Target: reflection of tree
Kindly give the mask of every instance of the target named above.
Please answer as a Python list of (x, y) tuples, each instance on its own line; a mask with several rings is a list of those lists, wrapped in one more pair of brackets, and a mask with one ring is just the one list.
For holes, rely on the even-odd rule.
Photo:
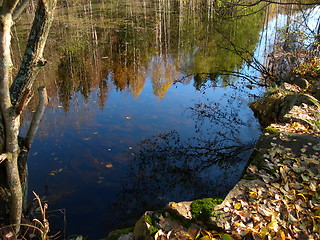
[(155, 209), (163, 206), (169, 201), (189, 200), (203, 197), (224, 195), (238, 179), (249, 155), (258, 134), (254, 136), (247, 136), (245, 132), (257, 130), (248, 118), (249, 113), (245, 113), (245, 103), (239, 99), (239, 95), (235, 94), (230, 97), (224, 96), (220, 99), (210, 102), (200, 102), (185, 111), (186, 115), (193, 119), (195, 124), (195, 131), (190, 137), (176, 131), (172, 131), (141, 142), (139, 151), (135, 153), (132, 162), (132, 167), (128, 174), (126, 184), (120, 194), (116, 205), (117, 209), (123, 207), (129, 211), (137, 211), (138, 215), (146, 209)]
[[(215, 1), (207, 1), (207, 5), (199, 1), (190, 1), (189, 5), (182, 1), (152, 1), (139, 4), (134, 2), (122, 1), (108, 7), (108, 11), (104, 10), (100, 2), (86, 3), (83, 7), (87, 11), (80, 11), (81, 5), (77, 4), (72, 8), (68, 9), (68, 19), (62, 19), (59, 28), (66, 25), (63, 29), (61, 38), (70, 38), (62, 48), (64, 52), (59, 64), (59, 97), (66, 110), (74, 93), (79, 92), (87, 99), (91, 88), (99, 88), (99, 100), (100, 108), (104, 107), (104, 102), (113, 84), (118, 91), (127, 91), (138, 97), (145, 85), (146, 79), (151, 78), (155, 95), (160, 98), (165, 96), (173, 81), (183, 74), (194, 74), (216, 72), (222, 69), (226, 71), (233, 71), (242, 65), (243, 60), (227, 50), (228, 42), (223, 39), (222, 34), (236, 44), (252, 52), (258, 39), (258, 34), (263, 22), (263, 12), (246, 18), (232, 18), (232, 16), (242, 10), (235, 7), (230, 8), (219, 4)], [(209, 79), (198, 77), (195, 82), (197, 90)], [(247, 13), (253, 13), (255, 9), (247, 9)], [(221, 76), (228, 82), (228, 76)], [(209, 78), (214, 81), (214, 75)], [(94, 12), (103, 13), (98, 15)], [(222, 15), (226, 19), (221, 19)]]
[(179, 76), (179, 72), (177, 66), (171, 61), (161, 58), (155, 58), (150, 62), (148, 67), (149, 71), (149, 75), (150, 75), (152, 80), (153, 88), (154, 95), (160, 98), (161, 98), (165, 97), (166, 93), (173, 83), (175, 78), (176, 80)]

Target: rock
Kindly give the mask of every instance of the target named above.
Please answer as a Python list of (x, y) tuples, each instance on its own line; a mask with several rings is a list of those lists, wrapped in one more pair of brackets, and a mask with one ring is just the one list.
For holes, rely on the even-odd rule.
[(309, 86), (309, 82), (305, 79), (298, 75), (290, 75), (284, 79), (284, 82), (286, 82), (290, 84), (296, 85), (302, 89), (303, 90), (307, 89)]
[(134, 228), (133, 235), (133, 239), (138, 240), (153, 240), (153, 238), (152, 234), (154, 226), (152, 224), (152, 217), (151, 217), (153, 212), (149, 211), (147, 211), (136, 223)]
[(276, 90), (268, 94), (263, 98), (253, 102), (249, 104), (250, 107), (253, 111), (255, 115), (259, 120), (260, 124), (264, 127), (266, 127), (273, 123), (279, 122), (283, 122), (286, 120), (285, 115), (290, 112), (294, 105), (298, 106), (304, 103), (311, 105), (315, 105), (319, 104), (317, 99), (310, 95), (302, 93), (291, 93), (285, 92), (281, 90)]
[(132, 233), (134, 229), (131, 227), (132, 228), (120, 229), (122, 230), (117, 230), (110, 232), (106, 240), (132, 240), (133, 238), (133, 233)]
[(249, 180), (241, 179), (235, 186), (228, 194), (224, 200), (221, 204), (216, 206), (214, 210), (218, 217), (215, 222), (217, 226), (221, 228), (225, 228), (225, 225), (227, 221), (228, 223), (232, 222), (231, 215), (229, 212), (225, 212), (225, 208), (228, 208), (234, 201), (236, 199), (240, 197), (245, 193), (246, 189), (250, 189), (252, 190), (256, 188), (258, 187), (256, 186), (261, 186), (265, 187), (265, 183), (263, 181), (259, 180)]
[(310, 87), (310, 91), (313, 96), (317, 99), (320, 100), (320, 83), (316, 83), (314, 84)]
[(173, 202), (169, 202), (167, 206), (166, 205), (165, 210), (169, 212), (170, 213), (177, 215), (177, 216), (187, 220), (191, 220), (192, 219), (192, 215), (190, 209), (191, 211), (191, 201), (187, 201), (185, 202), (181, 202), (177, 203)]
[(129, 234), (121, 235), (118, 240), (133, 240), (133, 233), (127, 233)]
[(291, 92), (295, 92), (297, 93), (301, 92), (301, 88), (299, 86), (295, 85), (285, 82), (283, 85), (284, 89)]

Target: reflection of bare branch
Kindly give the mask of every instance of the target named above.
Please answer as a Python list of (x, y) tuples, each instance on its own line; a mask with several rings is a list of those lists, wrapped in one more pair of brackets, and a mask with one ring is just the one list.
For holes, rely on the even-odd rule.
[(41, 87), (38, 89), (39, 95), (39, 101), (37, 109), (33, 116), (32, 121), (27, 134), (26, 139), (26, 146), (29, 150), (31, 146), (35, 137), (37, 131), (41, 120), (45, 109), (48, 103), (48, 101), (47, 92), (45, 87)]
[(252, 7), (264, 2), (267, 3), (273, 4), (286, 5), (297, 5), (310, 6), (320, 4), (320, 2), (306, 3), (300, 1), (292, 2), (273, 1), (270, 0), (258, 0), (258, 1), (251, 3), (236, 3), (228, 1), (221, 1), (224, 3), (236, 6), (251, 7)]
[[(218, 77), (219, 76), (232, 76), (241, 78), (246, 80), (251, 84), (263, 87), (264, 87), (268, 86), (264, 83), (260, 83), (260, 78), (246, 74), (241, 72), (235, 71), (229, 71), (224, 70), (217, 72), (203, 73), (189, 74), (184, 76), (179, 79), (174, 80), (174, 84), (179, 83), (184, 83), (185, 79), (189, 79), (191, 77), (195, 75), (207, 75), (208, 77), (211, 75)], [(233, 84), (231, 83), (229, 83), (226, 85), (233, 86)]]

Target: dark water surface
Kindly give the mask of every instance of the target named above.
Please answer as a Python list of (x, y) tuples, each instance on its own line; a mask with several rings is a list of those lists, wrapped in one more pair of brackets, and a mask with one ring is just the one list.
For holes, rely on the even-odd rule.
[[(253, 146), (260, 133), (260, 127), (247, 104), (261, 94), (263, 89), (257, 86), (252, 89), (248, 80), (217, 73), (236, 71), (258, 76), (254, 70), (247, 67), (241, 58), (232, 52), (235, 45), (255, 54), (262, 61), (269, 47), (266, 43), (271, 41), (265, 31), (267, 18), (275, 20), (273, 10), (269, 10), (269, 15), (262, 11), (244, 18), (229, 18), (235, 14), (242, 14), (233, 10), (213, 9), (210, 0), (206, 6), (195, 1), (186, 5), (181, 1), (84, 1), (59, 8), (46, 51), (48, 63), (37, 84), (47, 86), (50, 97), (50, 102), (30, 154), (29, 165), (29, 188), (48, 200), (50, 210), (54, 210), (49, 218), (53, 231), (66, 224), (67, 235), (80, 234), (94, 239), (105, 236), (111, 230), (129, 226), (147, 210), (157, 210), (170, 201), (190, 200), (205, 197), (224, 196), (238, 180)], [(22, 38), (25, 25), (21, 24), (17, 39)], [(269, 32), (273, 31), (275, 24), (272, 20), (269, 24)], [(28, 114), (24, 121), (24, 128), (31, 121)], [(28, 112), (33, 112), (36, 104), (32, 102)]]

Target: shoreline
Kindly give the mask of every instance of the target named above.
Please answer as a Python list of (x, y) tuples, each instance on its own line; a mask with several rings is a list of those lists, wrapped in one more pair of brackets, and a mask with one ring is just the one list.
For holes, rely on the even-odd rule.
[[(259, 114), (259, 107), (264, 114), (267, 107), (273, 111), (277, 107), (279, 119), (269, 113), (270, 124), (262, 124), (265, 128), (258, 140), (248, 161), (241, 178), (220, 204), (216, 200), (211, 198), (177, 203), (171, 202), (162, 210), (155, 212), (147, 212), (136, 223), (134, 228), (112, 231), (106, 239), (110, 240), (149, 239), (227, 239), (242, 239), (249, 236), (253, 239), (320, 239), (320, 194), (320, 158), (319, 154), (320, 146), (319, 130), (314, 125), (319, 115), (315, 113), (319, 108), (312, 96), (307, 94), (277, 89), (272, 93), (250, 104), (251, 108), (256, 107), (254, 112)], [(200, 215), (195, 216), (194, 210), (199, 201), (202, 201), (200, 205)], [(305, 117), (311, 113), (316, 119), (311, 120)], [(267, 114), (257, 117), (261, 121)], [(202, 214), (206, 213), (206, 220)], [(271, 122), (281, 119), (276, 123)], [(291, 99), (295, 99), (293, 103)]]

